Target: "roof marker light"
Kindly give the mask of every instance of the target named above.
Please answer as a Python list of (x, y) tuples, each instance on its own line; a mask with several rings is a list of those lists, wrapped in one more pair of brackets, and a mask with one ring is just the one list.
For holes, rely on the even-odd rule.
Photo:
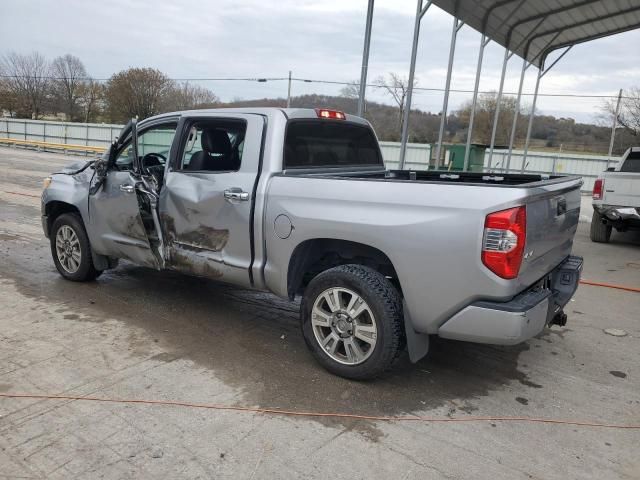
[(323, 109), (316, 109), (316, 113), (318, 118), (331, 119), (345, 120), (346, 116), (344, 112), (335, 110)]

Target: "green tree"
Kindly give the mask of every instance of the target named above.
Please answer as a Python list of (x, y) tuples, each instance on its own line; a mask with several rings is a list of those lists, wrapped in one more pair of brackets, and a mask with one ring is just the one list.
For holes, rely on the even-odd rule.
[(146, 118), (167, 111), (170, 95), (175, 87), (175, 83), (159, 70), (150, 68), (129, 68), (111, 76), (106, 85), (105, 95), (108, 113), (112, 121), (124, 122), (133, 117)]

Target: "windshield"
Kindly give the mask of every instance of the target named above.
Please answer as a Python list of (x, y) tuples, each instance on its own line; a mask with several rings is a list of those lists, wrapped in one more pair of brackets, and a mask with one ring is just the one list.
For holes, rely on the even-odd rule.
[(365, 126), (339, 121), (320, 120), (293, 120), (288, 124), (285, 142), (284, 168), (304, 168), (358, 166), (374, 166), (383, 168), (384, 165), (377, 141), (371, 128)]

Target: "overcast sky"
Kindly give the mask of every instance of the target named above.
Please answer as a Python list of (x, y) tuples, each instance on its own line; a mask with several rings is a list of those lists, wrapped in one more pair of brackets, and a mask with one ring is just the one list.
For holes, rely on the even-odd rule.
[[(157, 68), (174, 78), (231, 77), (286, 77), (290, 69), (295, 77), (341, 81), (359, 79), (367, 1), (363, 0), (107, 0), (0, 0), (0, 54), (13, 50), (24, 53), (36, 50), (50, 58), (67, 53), (81, 57), (91, 75), (101, 79), (128, 67), (146, 66)], [(618, 89), (640, 85), (640, 34), (640, 29), (577, 46), (542, 80), (541, 93), (567, 93), (616, 95)], [(414, 0), (376, 0), (370, 61), (370, 81), (388, 72), (408, 73), (415, 4)], [(444, 87), (452, 17), (433, 6), (423, 21), (417, 69), (420, 87)], [(480, 35), (464, 26), (458, 37), (452, 88), (472, 90)], [(206, 82), (206, 86), (215, 91), (223, 100), (286, 96), (287, 82)], [(540, 98), (538, 106), (543, 113), (589, 121), (598, 114), (602, 99)], [(501, 47), (491, 44), (487, 47), (480, 90), (497, 90), (503, 51)], [(417, 92), (413, 106), (435, 112), (441, 110), (442, 92)], [(340, 86), (294, 83), (293, 95), (309, 92), (335, 94)], [(506, 91), (516, 91), (521, 60), (514, 57), (509, 64)], [(531, 67), (524, 91), (533, 92), (535, 77)], [(452, 95), (451, 104), (453, 108), (472, 95)], [(370, 91), (368, 98), (387, 101), (381, 91)]]

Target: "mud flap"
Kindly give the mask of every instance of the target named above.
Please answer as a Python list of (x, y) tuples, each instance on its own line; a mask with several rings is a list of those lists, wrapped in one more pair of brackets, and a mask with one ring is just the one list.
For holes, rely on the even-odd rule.
[(118, 264), (118, 259), (98, 254), (92, 250), (92, 259), (94, 267), (98, 270), (102, 271), (110, 269), (116, 268)]
[(406, 303), (407, 302), (403, 300), (404, 321), (407, 345), (410, 360), (412, 363), (416, 363), (428, 353), (429, 347), (429, 335), (427, 334), (416, 332), (413, 328), (413, 324), (410, 317)]

